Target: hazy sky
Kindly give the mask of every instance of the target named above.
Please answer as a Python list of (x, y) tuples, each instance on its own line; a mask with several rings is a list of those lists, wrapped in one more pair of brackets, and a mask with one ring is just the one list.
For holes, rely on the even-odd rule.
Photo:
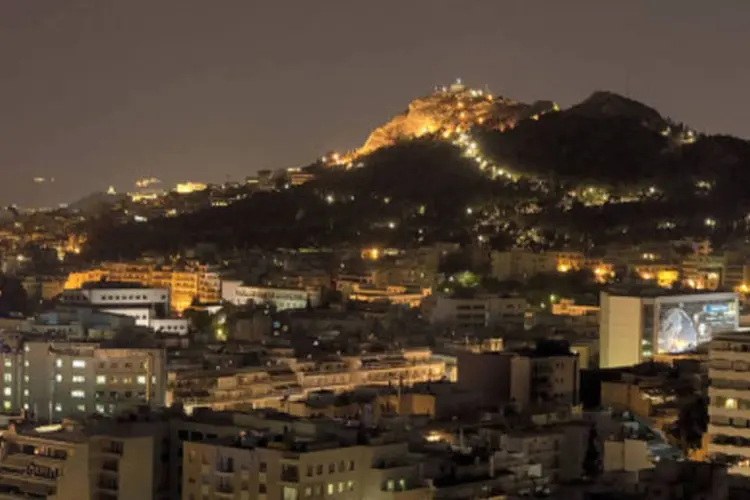
[[(746, 53), (750, 43), (750, 3), (746, 0), (543, 0), (379, 0), (0, 0), (0, 203), (49, 205), (113, 185), (127, 190), (139, 176), (154, 175), (167, 181), (240, 179), (260, 169), (288, 167), (306, 163), (328, 150), (344, 150), (360, 145), (371, 129), (402, 109), (412, 99), (456, 78), (519, 100), (552, 99), (565, 106), (582, 99), (598, 88), (626, 93), (702, 131), (750, 136), (750, 68)], [(56, 177), (54, 185), (33, 184), (34, 176)]]

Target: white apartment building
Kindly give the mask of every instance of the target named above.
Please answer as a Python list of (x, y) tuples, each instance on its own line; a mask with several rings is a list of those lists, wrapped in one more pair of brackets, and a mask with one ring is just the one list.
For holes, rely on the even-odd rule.
[(599, 328), (600, 350), (600, 368), (611, 368), (631, 366), (647, 361), (657, 354), (673, 354), (691, 351), (710, 340), (715, 334), (736, 330), (739, 325), (738, 294), (726, 292), (706, 293), (675, 293), (671, 291), (653, 287), (615, 290), (600, 293), (600, 323)]
[(98, 306), (102, 308), (110, 307), (153, 308), (160, 306), (169, 312), (169, 288), (149, 288), (132, 285), (113, 283), (92, 283), (79, 289), (72, 289), (64, 290), (61, 297), (63, 305), (83, 305)]
[(730, 473), (750, 476), (750, 333), (746, 332), (724, 333), (714, 338), (709, 353), (709, 419), (708, 432), (710, 439), (708, 446), (708, 453), (712, 460), (728, 464)]
[(71, 342), (27, 341), (16, 348), (0, 354), (0, 366), (2, 370), (2, 403), (5, 410), (27, 410), (37, 421), (59, 421), (68, 415), (80, 413), (89, 414), (93, 413), (114, 414), (133, 407), (145, 405), (159, 407), (164, 405), (166, 394), (166, 355), (164, 349), (128, 348), (108, 348), (97, 342)]
[(266, 304), (273, 305), (279, 311), (289, 309), (303, 309), (309, 304), (314, 307), (320, 304), (321, 294), (319, 289), (308, 288), (304, 289), (288, 288), (280, 288), (244, 285), (239, 281), (231, 281), (227, 280), (222, 282), (222, 300), (240, 306), (248, 304), (262, 305)]
[(134, 319), (136, 325), (167, 333), (184, 334), (188, 333), (188, 320), (180, 318), (167, 318), (170, 310), (170, 293), (168, 288), (147, 288), (134, 285), (111, 283), (90, 283), (79, 289), (69, 289), (62, 292), (62, 309), (87, 310), (129, 317)]

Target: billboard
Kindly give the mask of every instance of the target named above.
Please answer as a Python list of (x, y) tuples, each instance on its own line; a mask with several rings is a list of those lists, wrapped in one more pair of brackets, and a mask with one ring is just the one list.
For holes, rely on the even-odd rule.
[(657, 353), (679, 353), (693, 350), (698, 345), (711, 340), (713, 334), (723, 332), (736, 330), (739, 325), (739, 315), (737, 299), (732, 295), (728, 295), (724, 298), (717, 298), (714, 294), (713, 298), (677, 297), (659, 301), (659, 306), (656, 312), (656, 327)]

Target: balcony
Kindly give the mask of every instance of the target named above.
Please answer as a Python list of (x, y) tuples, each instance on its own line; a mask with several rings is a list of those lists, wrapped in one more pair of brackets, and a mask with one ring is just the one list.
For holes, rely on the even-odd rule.
[(233, 498), (235, 490), (231, 485), (218, 485), (214, 490), (214, 495), (227, 498)]
[(282, 469), (280, 478), (282, 482), (295, 483), (299, 483), (299, 469), (295, 467), (287, 467)]
[(215, 472), (220, 475), (230, 475), (234, 474), (235, 470), (234, 465), (230, 463), (225, 463), (220, 462), (217, 463)]
[(102, 470), (108, 472), (112, 472), (117, 473), (119, 470), (119, 461), (109, 460), (105, 461), (102, 465)]
[(117, 457), (121, 457), (124, 451), (122, 443), (113, 443), (115, 442), (109, 444), (102, 447), (101, 452), (103, 454), (109, 455), (113, 455)]
[(100, 479), (97, 484), (98, 488), (106, 492), (118, 492), (119, 488), (117, 481), (106, 479)]

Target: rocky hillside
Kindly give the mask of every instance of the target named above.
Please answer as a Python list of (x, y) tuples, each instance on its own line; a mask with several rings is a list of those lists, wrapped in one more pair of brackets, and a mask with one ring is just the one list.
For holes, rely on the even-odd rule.
[(495, 249), (518, 245), (537, 248), (571, 247), (588, 250), (617, 241), (625, 243), (686, 238), (711, 238), (715, 246), (750, 236), (750, 142), (731, 137), (699, 135), (641, 103), (609, 92), (598, 92), (577, 105), (561, 111), (552, 103), (523, 104), (456, 85), (410, 103), (408, 111), (372, 133), (350, 168), (332, 167), (322, 162), (308, 168), (314, 179), (303, 184), (281, 183), (278, 190), (254, 193), (227, 207), (206, 209), (180, 216), (118, 226), (103, 225), (91, 236), (88, 251), (93, 258), (133, 257), (148, 250), (172, 255), (195, 243), (212, 242), (221, 248), (374, 245), (408, 246), (440, 242), (479, 243)]
[(505, 130), (513, 127), (520, 121), (526, 118), (535, 118), (558, 107), (552, 101), (540, 101), (531, 105), (522, 103), (500, 96), (495, 96), (487, 91), (469, 88), (459, 82), (448, 87), (438, 88), (430, 95), (416, 99), (409, 104), (406, 111), (394, 117), (388, 122), (372, 131), (365, 143), (357, 152), (358, 156), (369, 154), (378, 149), (393, 145), (398, 141), (414, 139), (434, 134), (441, 134), (445, 139), (454, 134), (464, 132), (476, 126), (488, 129)]

